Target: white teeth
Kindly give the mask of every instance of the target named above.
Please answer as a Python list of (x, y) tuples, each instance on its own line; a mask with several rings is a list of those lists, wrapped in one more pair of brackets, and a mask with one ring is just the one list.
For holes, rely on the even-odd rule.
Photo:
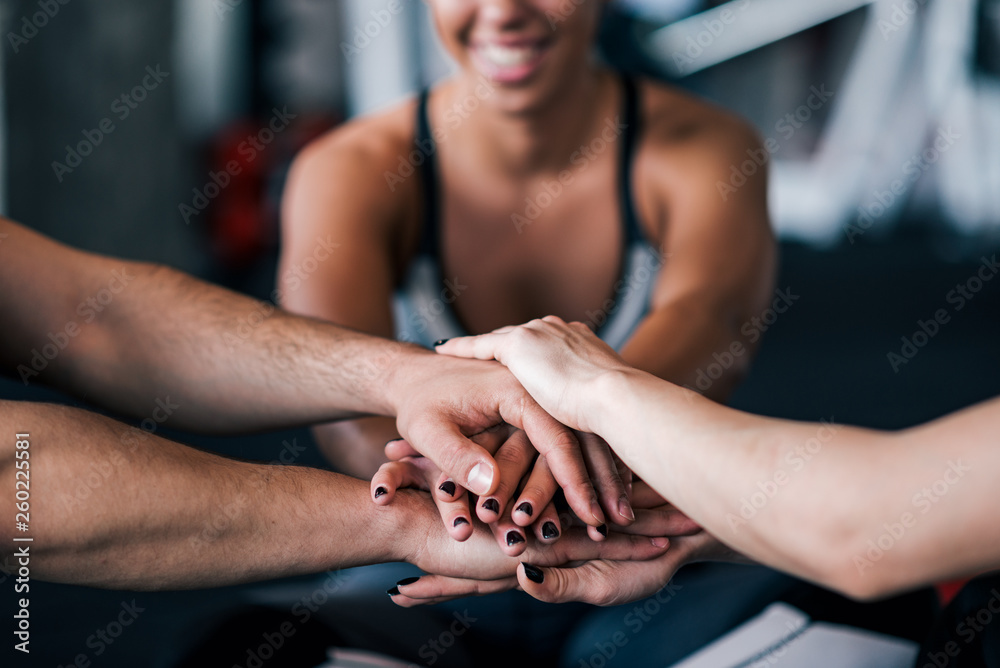
[(481, 47), (480, 51), (483, 56), (493, 64), (502, 67), (509, 67), (522, 65), (530, 62), (538, 52), (538, 48), (534, 46), (514, 47), (503, 46), (495, 44), (486, 44)]

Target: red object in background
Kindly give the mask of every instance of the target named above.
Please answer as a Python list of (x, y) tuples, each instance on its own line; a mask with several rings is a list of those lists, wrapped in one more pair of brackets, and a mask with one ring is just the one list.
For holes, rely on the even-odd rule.
[(968, 582), (968, 579), (962, 579), (939, 584), (935, 586), (942, 606), (946, 606)]
[(207, 227), (214, 256), (226, 269), (236, 271), (250, 267), (265, 254), (278, 245), (278, 215), (281, 192), (288, 167), (296, 154), (308, 143), (337, 125), (338, 119), (324, 115), (299, 114), (293, 119), (286, 120), (278, 109), (271, 116), (260, 122), (245, 119), (229, 124), (210, 144), (208, 178), (200, 190), (207, 195), (212, 184), (218, 188), (217, 196), (211, 198), (206, 217)]

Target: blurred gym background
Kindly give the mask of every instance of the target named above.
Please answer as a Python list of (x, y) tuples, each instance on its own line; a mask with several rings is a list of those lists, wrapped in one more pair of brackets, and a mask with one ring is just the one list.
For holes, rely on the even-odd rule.
[[(950, 290), (967, 282), (1000, 247), (1000, 0), (736, 0), (726, 3), (691, 0), (623, 0), (609, 3), (600, 44), (601, 56), (616, 66), (672, 82), (742, 114), (758, 127), (769, 153), (734, 167), (733, 179), (769, 163), (772, 219), (783, 245), (780, 285), (801, 298), (769, 325), (754, 369), (731, 403), (743, 409), (787, 417), (899, 429), (1000, 393), (1000, 279), (984, 281), (960, 311), (946, 299)], [(304, 143), (354, 116), (384, 107), (447, 75), (453, 66), (437, 45), (425, 3), (414, 0), (102, 0), (0, 0), (0, 212), (74, 246), (114, 255), (165, 263), (262, 298), (273, 289), (280, 195), (287, 166)], [(253, 588), (134, 596), (147, 611), (99, 656), (87, 638), (120, 611), (123, 594), (33, 583), (37, 665), (69, 665), (81, 653), (96, 665), (173, 665), (219, 614), (257, 596)], [(305, 430), (242, 439), (219, 439), (177, 434), (180, 440), (235, 455), (273, 461), (292, 446), (297, 463), (322, 466)], [(953, 316), (905, 364), (893, 366), (889, 360), (940, 307)], [(46, 390), (3, 381), (0, 396), (72, 401)], [(240, 174), (221, 176), (232, 160)]]

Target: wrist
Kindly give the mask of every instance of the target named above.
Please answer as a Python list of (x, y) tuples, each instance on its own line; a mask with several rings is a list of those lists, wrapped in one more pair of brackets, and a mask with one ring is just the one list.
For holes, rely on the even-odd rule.
[(377, 376), (375, 389), (379, 396), (379, 406), (384, 410), (381, 414), (395, 417), (399, 415), (401, 407), (419, 391), (419, 386), (430, 373), (428, 365), (436, 354), (417, 345), (399, 342), (392, 342), (392, 346), (372, 364), (378, 364), (380, 360), (385, 360), (382, 372)]

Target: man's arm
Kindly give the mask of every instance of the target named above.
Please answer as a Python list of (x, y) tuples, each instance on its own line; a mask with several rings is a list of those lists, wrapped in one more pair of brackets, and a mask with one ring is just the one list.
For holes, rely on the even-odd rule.
[[(3, 401), (0, 409), (0, 481), (5, 491), (0, 497), (0, 511), (6, 519), (0, 538), (5, 564), (14, 564), (15, 549), (28, 545), (32, 574), (40, 579), (112, 588), (151, 589), (210, 587), (387, 561), (407, 561), (434, 572), (485, 579), (510, 578), (519, 560), (502, 555), (487, 529), (479, 526), (471, 539), (461, 544), (449, 538), (428, 495), (403, 489), (397, 502), (385, 508), (369, 502), (366, 482), (325, 471), (235, 461), (201, 452), (73, 407)], [(644, 538), (619, 536), (597, 544), (580, 532), (552, 546), (534, 545), (525, 554), (547, 566), (577, 559), (646, 559), (661, 555), (665, 549)], [(28, 480), (28, 533), (15, 532), (15, 479)], [(14, 434), (27, 433), (27, 447), (16, 448)], [(33, 537), (33, 542), (13, 543), (12, 537)]]
[[(691, 124), (698, 129), (679, 139), (673, 122), (662, 129), (653, 124), (649, 131), (651, 146), (644, 163), (655, 176), (659, 197), (664, 200), (663, 263), (654, 290), (650, 311), (621, 352), (629, 364), (669, 381), (694, 388), (713, 399), (724, 400), (746, 372), (762, 332), (752, 324), (771, 303), (776, 253), (766, 205), (766, 167), (762, 167), (738, 188), (728, 188), (732, 169), (747, 159), (747, 151), (763, 151), (758, 138), (745, 123), (715, 110), (705, 115), (713, 121)], [(710, 376), (708, 366), (718, 365), (721, 376), (713, 368)], [(729, 364), (719, 363), (716, 354)]]
[(0, 283), (4, 288), (0, 303), (0, 368), (28, 383), (45, 382), (136, 417), (149, 417), (154, 410), (169, 411), (171, 426), (208, 431), (234, 432), (336, 419), (350, 415), (394, 413), (385, 396), (386, 383), (400, 361), (416, 353), (416, 348), (381, 340), (333, 326), (288, 315), (271, 305), (211, 285), (166, 267), (108, 258), (68, 248), (13, 222), (0, 219), (0, 232), (7, 235), (0, 247)]

